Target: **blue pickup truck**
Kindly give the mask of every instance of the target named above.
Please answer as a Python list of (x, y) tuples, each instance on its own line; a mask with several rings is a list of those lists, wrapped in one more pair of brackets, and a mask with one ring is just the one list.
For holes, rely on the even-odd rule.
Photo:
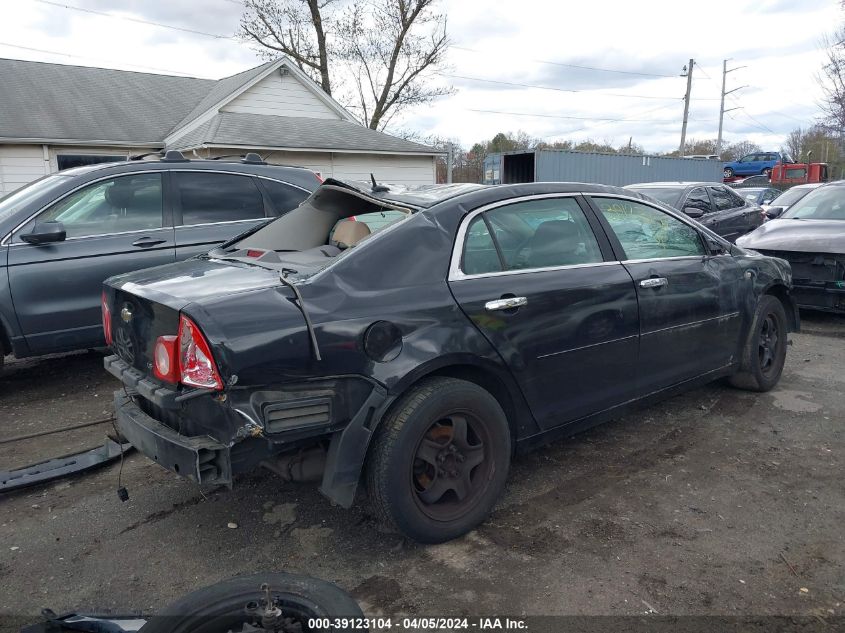
[(756, 152), (747, 155), (735, 161), (725, 163), (723, 168), (724, 172), (724, 179), (730, 179), (739, 176), (748, 176), (760, 174), (769, 175), (773, 167), (780, 161), (785, 163), (792, 162), (789, 157), (778, 152)]

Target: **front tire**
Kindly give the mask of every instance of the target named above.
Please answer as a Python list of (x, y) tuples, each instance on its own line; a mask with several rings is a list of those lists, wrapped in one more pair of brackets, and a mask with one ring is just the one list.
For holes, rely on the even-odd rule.
[(763, 295), (758, 303), (743, 351), (741, 370), (729, 379), (733, 386), (750, 391), (765, 392), (770, 390), (779, 382), (785, 362), (787, 343), (787, 320), (783, 305), (777, 298), (770, 295)]
[(734, 171), (731, 167), (728, 167), (724, 168), (723, 173), (725, 179), (732, 178), (734, 175)]
[(380, 520), (394, 524), (402, 534), (415, 541), (423, 543), (439, 543), (453, 539), (467, 533), (486, 519), (504, 488), (511, 455), (510, 431), (506, 417), (497, 400), (488, 392), (474, 383), (445, 377), (424, 379), (400, 398), (383, 421), (373, 442), (367, 466), (367, 487), (372, 506)]
[(765, 175), (766, 177), (771, 178), (771, 168), (766, 168), (762, 170), (761, 175)]

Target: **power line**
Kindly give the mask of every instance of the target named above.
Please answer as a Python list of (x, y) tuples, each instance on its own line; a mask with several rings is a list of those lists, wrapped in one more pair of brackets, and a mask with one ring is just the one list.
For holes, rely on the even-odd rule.
[[(667, 109), (673, 106), (670, 105), (663, 105), (652, 109), (634, 114), (632, 119), (625, 118), (620, 120), (622, 122), (630, 120), (636, 120), (636, 118), (648, 115), (658, 111)], [(613, 121), (602, 121), (588, 127), (582, 127), (567, 131), (566, 134), (572, 134), (593, 129), (596, 127), (612, 122)], [(646, 119), (650, 121), (652, 119)]]
[(613, 122), (634, 121), (646, 121), (654, 123), (672, 123), (676, 122), (674, 119), (670, 120), (639, 119), (631, 118), (616, 118), (594, 117), (585, 117), (558, 115), (554, 115), (538, 113), (529, 113), (505, 111), (468, 108), (466, 110), (472, 112), (498, 114), (513, 116), (521, 116), (546, 118), (572, 120), (595, 121)]
[(701, 65), (697, 65), (697, 67), (701, 73), (705, 76), (706, 79), (711, 81), (715, 81), (704, 69)]
[(174, 30), (186, 33), (205, 36), (220, 40), (225, 40), (240, 41), (236, 36), (216, 34), (198, 30), (175, 26), (157, 22), (113, 14), (108, 12), (95, 10), (53, 1), (54, 0), (34, 0), (39, 3), (69, 10), (77, 11), (121, 20), (136, 23)]
[[(617, 69), (604, 68), (581, 65), (565, 63), (547, 60), (531, 59), (532, 62), (579, 69), (621, 74), (662, 78), (675, 78), (675, 75), (670, 75), (632, 71)], [(493, 54), (490, 52), (456, 45), (452, 45), (451, 48), (481, 54)]]
[[(92, 57), (72, 54), (31, 47), (4, 42), (0, 42), (0, 46), (64, 57), (94, 61), (101, 63), (113, 63), (113, 60), (106, 60), (102, 58)], [(138, 65), (126, 63), (120, 63), (124, 66), (152, 70), (169, 74), (195, 78), (196, 76), (192, 74), (174, 70), (142, 65)]]
[[(599, 96), (661, 100), (678, 100), (682, 97), (672, 97), (632, 94), (599, 92), (600, 89), (588, 90), (563, 88), (559, 87), (520, 83), (461, 75), (437, 72), (437, 75), (445, 77), (487, 83), (517, 87), (529, 88), (571, 93), (592, 94)], [(695, 100), (707, 101), (716, 100), (709, 98), (700, 98)]]

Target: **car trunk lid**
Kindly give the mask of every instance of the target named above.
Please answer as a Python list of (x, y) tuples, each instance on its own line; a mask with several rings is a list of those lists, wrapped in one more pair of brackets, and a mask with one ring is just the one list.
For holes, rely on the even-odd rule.
[(105, 287), (112, 326), (112, 348), (122, 360), (146, 374), (152, 374), (154, 346), (159, 336), (178, 334), (180, 311), (188, 305), (226, 295), (279, 285), (279, 275), (273, 271), (241, 264), (202, 259), (194, 259), (178, 263), (147, 269), (113, 277), (106, 281)]

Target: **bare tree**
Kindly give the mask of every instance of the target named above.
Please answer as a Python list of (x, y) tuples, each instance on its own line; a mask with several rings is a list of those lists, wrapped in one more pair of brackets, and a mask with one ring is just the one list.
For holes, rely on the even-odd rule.
[(806, 143), (806, 133), (800, 126), (790, 132), (787, 136), (785, 146), (783, 149), (787, 154), (795, 160), (800, 160), (804, 152), (804, 147)]
[(259, 47), (260, 53), (266, 58), (277, 58), (280, 53), (289, 57), (318, 82), (326, 93), (331, 95), (330, 64), (327, 33), (331, 33), (332, 20), (323, 15), (327, 7), (336, 0), (244, 0), (245, 10), (240, 23), (241, 35), (255, 42)]
[(723, 151), (721, 158), (724, 160), (737, 160), (749, 154), (761, 151), (761, 147), (755, 143), (745, 140), (727, 145)]
[(356, 0), (344, 6), (336, 0), (245, 0), (246, 10), (241, 21), (241, 34), (255, 43), (267, 58), (286, 54), (317, 80), (329, 95), (334, 89), (344, 103), (356, 112), (361, 122), (373, 129), (383, 129), (395, 116), (408, 107), (428, 103), (437, 97), (452, 93), (452, 87), (432, 81), (433, 73), (443, 66), (449, 43), (445, 15), (434, 10), (435, 0)]
[(832, 36), (824, 36), (823, 43), (827, 50), (825, 62), (818, 80), (823, 92), (821, 107), (823, 112), (823, 124), (835, 132), (841, 137), (845, 128), (845, 26), (841, 26)]
[(356, 0), (345, 14), (342, 31), (343, 52), (354, 82), (357, 104), (363, 114), (362, 119), (373, 129), (381, 129), (397, 114), (409, 106), (429, 103), (434, 99), (452, 92), (451, 87), (430, 82), (430, 74), (444, 63), (449, 42), (446, 27), (446, 16), (433, 10), (434, 0), (382, 0), (378, 2)]

